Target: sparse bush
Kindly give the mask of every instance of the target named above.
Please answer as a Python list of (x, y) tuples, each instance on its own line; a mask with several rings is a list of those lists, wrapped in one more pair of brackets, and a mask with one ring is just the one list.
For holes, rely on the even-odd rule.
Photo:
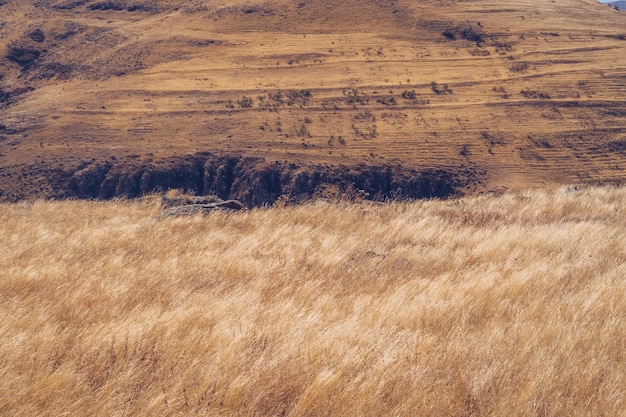
[(238, 105), (242, 108), (251, 108), (253, 105), (253, 99), (249, 97), (245, 96), (244, 96), (239, 100), (237, 101)]
[(481, 134), (482, 139), (489, 145), (493, 146), (496, 145), (504, 145), (506, 142), (503, 137), (500, 133), (493, 134), (487, 131), (482, 131)]
[(350, 105), (354, 107), (358, 104), (363, 105), (367, 104), (369, 100), (368, 100), (367, 96), (355, 88), (351, 88), (353, 89), (348, 89), (343, 91), (345, 98), (346, 104)]
[(456, 35), (452, 30), (448, 29), (447, 29), (442, 32), (442, 34), (443, 36), (450, 40), (456, 40)]
[(301, 90), (288, 90), (286, 95), (288, 99), (287, 104), (291, 106), (297, 102), (299, 102), (303, 106), (309, 105), (309, 101), (312, 96), (310, 90), (303, 89)]
[(360, 112), (355, 114), (350, 117), (354, 121), (362, 121), (366, 120), (374, 122), (376, 121), (376, 116), (369, 110), (365, 110), (367, 111)]
[(416, 98), (416, 92), (413, 90), (410, 91), (406, 90), (401, 93), (401, 97), (406, 100), (415, 100)]
[(510, 67), (510, 71), (516, 73), (523, 73), (527, 71), (528, 69), (528, 64), (525, 62), (516, 62)]
[(280, 91), (274, 92), (267, 93), (270, 100), (279, 102), (282, 101), (283, 96), (282, 91), (278, 90)]
[(302, 124), (298, 130), (297, 129), (296, 135), (303, 138), (309, 138), (312, 136), (305, 124)]
[(454, 41), (460, 38), (471, 42), (475, 42), (477, 45), (484, 42), (484, 33), (479, 22), (475, 25), (467, 23), (469, 24), (460, 24), (452, 28), (448, 28), (443, 31), (442, 34), (446, 39)]
[(397, 105), (397, 101), (396, 101), (395, 97), (391, 96), (382, 96), (377, 99), (376, 102), (387, 106), (392, 106)]
[(476, 48), (469, 50), (470, 55), (475, 56), (490, 56), (491, 54), (487, 49), (479, 48)]
[(370, 139), (374, 139), (378, 136), (377, 129), (377, 124), (369, 125), (364, 127), (360, 127), (355, 124), (352, 124), (352, 128), (356, 137), (361, 138), (366, 140)]
[(492, 91), (493, 91), (500, 94), (502, 98), (507, 99), (511, 97), (503, 86), (498, 86), (500, 87), (493, 87)]
[(242, 8), (242, 12), (245, 14), (254, 14), (259, 12), (262, 10), (257, 6), (247, 6)]
[(434, 82), (431, 82), (431, 87), (432, 91), (438, 95), (449, 94), (453, 94), (453, 90), (449, 88), (448, 84), (443, 84), (441, 85), (436, 82), (432, 81)]
[(520, 91), (521, 95), (528, 99), (551, 99), (551, 97), (548, 93), (539, 91), (531, 90), (527, 88)]
[(461, 30), (460, 35), (463, 39), (474, 42), (479, 43), (483, 42), (484, 41), (482, 33), (474, 27), (472, 26), (468, 26), (470, 27), (466, 27)]

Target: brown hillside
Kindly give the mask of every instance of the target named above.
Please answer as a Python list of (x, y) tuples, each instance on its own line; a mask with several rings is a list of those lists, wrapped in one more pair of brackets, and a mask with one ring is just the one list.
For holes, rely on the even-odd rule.
[(293, 0), (212, 2), (204, 1), (88, 1), (82, 0), (6, 1), (0, 3), (0, 200), (10, 201), (28, 197), (94, 197), (131, 196), (171, 187), (244, 199), (248, 205), (272, 202), (282, 194), (295, 198), (307, 195), (365, 190), (372, 197), (436, 195), (576, 182), (625, 182), (626, 166), (626, 13), (591, 0), (478, 1), (297, 1)]

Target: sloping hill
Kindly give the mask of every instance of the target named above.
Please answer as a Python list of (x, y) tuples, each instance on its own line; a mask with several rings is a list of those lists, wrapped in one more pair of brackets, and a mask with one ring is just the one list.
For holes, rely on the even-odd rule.
[(622, 0), (618, 0), (620, 1), (614, 1), (610, 2), (610, 6), (611, 5), (618, 8), (622, 10), (626, 10), (626, 1)]
[(271, 202), (282, 195), (295, 199), (313, 194), (364, 193), (381, 198), (400, 195), (425, 196), (571, 182), (624, 182), (626, 171), (626, 13), (589, 0), (491, 2), (487, 1), (302, 1), (280, 0), (256, 2), (238, 0), (218, 4), (206, 1), (123, 1), (47, 0), (3, 3), (0, 7), (0, 56), (0, 200), (11, 201), (26, 197), (95, 197), (130, 196), (170, 187), (239, 198), (253, 205)]

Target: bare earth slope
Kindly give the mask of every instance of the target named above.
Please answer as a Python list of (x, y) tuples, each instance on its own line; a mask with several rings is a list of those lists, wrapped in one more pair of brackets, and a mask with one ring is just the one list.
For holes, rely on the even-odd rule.
[(242, 199), (251, 206), (275, 201), (281, 194), (293, 198), (324, 193), (367, 193), (370, 197), (447, 195), (452, 193), (578, 182), (625, 182), (626, 169), (626, 13), (590, 0), (478, 1), (297, 1), (293, 0), (212, 2), (204, 1), (17, 1), (5, 0), (0, 8), (0, 200), (11, 201), (31, 197), (94, 197), (131, 196), (172, 187)]

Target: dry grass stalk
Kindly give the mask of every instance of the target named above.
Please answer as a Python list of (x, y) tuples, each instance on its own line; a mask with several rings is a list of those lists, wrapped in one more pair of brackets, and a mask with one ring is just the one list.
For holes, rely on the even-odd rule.
[(309, 204), (304, 206), (153, 220), (160, 207), (156, 198), (137, 202), (43, 202), (0, 206), (0, 338), (0, 414), (15, 416), (281, 415), (528, 416), (622, 416), (626, 414), (626, 188), (561, 189), (456, 200), (366, 205)]

